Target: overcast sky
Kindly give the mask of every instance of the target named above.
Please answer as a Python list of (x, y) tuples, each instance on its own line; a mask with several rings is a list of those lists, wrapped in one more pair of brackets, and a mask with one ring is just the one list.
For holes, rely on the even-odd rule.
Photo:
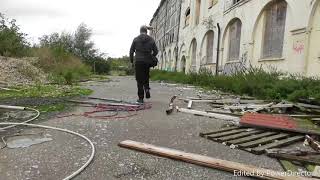
[(117, 57), (128, 54), (131, 43), (134, 37), (139, 34), (139, 27), (144, 24), (149, 24), (153, 14), (160, 2), (160, 0), (0, 0), (0, 12), (5, 14), (9, 18), (14, 18), (21, 27), (23, 32), (28, 34), (31, 42), (37, 41), (40, 36), (54, 32), (63, 32), (61, 31), (73, 32), (80, 23), (83, 22), (93, 29), (94, 34), (93, 39), (99, 49), (110, 56)]

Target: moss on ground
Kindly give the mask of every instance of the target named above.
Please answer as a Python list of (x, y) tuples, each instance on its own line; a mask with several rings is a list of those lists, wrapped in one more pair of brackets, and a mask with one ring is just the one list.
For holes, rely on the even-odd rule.
[(83, 96), (90, 95), (92, 92), (92, 90), (79, 87), (80, 86), (71, 86), (51, 85), (38, 85), (34, 86), (14, 87), (8, 88), (14, 90), (0, 90), (0, 99), (17, 98), (39, 98), (39, 97), (43, 98), (47, 97), (54, 98), (66, 97)]

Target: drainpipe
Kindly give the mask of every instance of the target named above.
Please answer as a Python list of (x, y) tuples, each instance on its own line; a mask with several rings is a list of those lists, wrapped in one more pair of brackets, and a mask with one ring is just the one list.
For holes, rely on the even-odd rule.
[(179, 15), (178, 26), (177, 38), (176, 49), (176, 60), (175, 71), (177, 71), (178, 64), (179, 58), (179, 53), (178, 55), (179, 51), (179, 46), (178, 48), (179, 44), (179, 38), (180, 32), (181, 18), (182, 4), (182, 0), (180, 0), (179, 3), (179, 8), (178, 17)]
[(219, 74), (219, 63), (220, 49), (220, 40), (221, 32), (221, 28), (219, 23), (217, 23), (218, 33), (218, 37), (217, 50), (216, 65), (216, 76), (220, 75)]

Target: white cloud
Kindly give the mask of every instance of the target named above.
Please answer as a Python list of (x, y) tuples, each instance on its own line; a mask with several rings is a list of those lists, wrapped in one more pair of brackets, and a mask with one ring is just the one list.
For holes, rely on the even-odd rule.
[(8, 17), (17, 19), (17, 23), (21, 25), (22, 31), (28, 34), (31, 41), (37, 41), (38, 37), (54, 32), (69, 31), (74, 31), (79, 24), (83, 22), (93, 29), (93, 39), (100, 50), (112, 56), (118, 56), (127, 55), (133, 38), (138, 34), (140, 25), (148, 24), (151, 19), (154, 12), (159, 4), (160, 0), (106, 0), (54, 0), (0, 0), (0, 12), (5, 13)]

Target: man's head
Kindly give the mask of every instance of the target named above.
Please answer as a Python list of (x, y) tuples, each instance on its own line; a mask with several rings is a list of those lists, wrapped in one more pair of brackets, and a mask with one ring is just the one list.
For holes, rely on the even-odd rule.
[(145, 26), (141, 26), (140, 29), (140, 33), (143, 34), (141, 33), (146, 34), (147, 34), (148, 30), (148, 27), (144, 25)]

